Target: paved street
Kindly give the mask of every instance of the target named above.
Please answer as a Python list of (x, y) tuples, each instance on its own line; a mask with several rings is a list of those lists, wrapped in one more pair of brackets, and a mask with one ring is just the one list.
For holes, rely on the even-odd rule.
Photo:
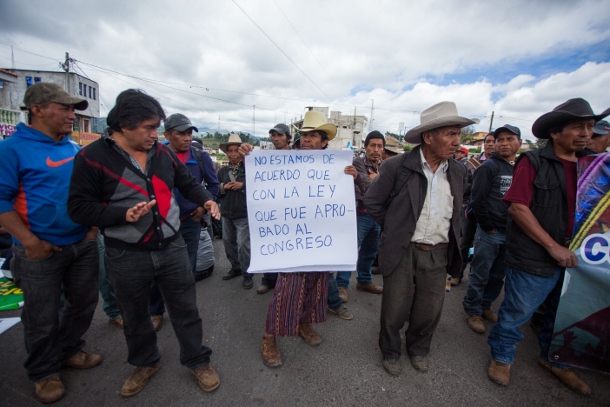
[[(415, 372), (405, 355), (401, 360), (403, 371), (400, 377), (391, 377), (383, 370), (377, 343), (381, 296), (355, 291), (355, 274), (351, 283), (348, 307), (356, 317), (350, 322), (329, 314), (327, 322), (316, 326), (324, 341), (318, 348), (310, 348), (299, 338), (277, 338), (284, 361), (282, 368), (270, 369), (263, 364), (260, 351), (268, 303), (272, 294), (258, 295), (255, 290), (261, 276), (255, 276), (255, 288), (247, 291), (241, 288), (241, 278), (223, 282), (221, 276), (229, 269), (220, 240), (215, 240), (216, 270), (211, 277), (197, 284), (199, 310), (203, 319), (205, 341), (213, 348), (212, 364), (220, 374), (221, 388), (210, 394), (202, 393), (190, 372), (179, 364), (179, 348), (167, 317), (157, 337), (162, 356), (162, 367), (141, 393), (131, 398), (123, 398), (118, 392), (133, 368), (126, 363), (126, 348), (122, 332), (114, 326), (109, 326), (100, 301), (93, 323), (86, 336), (86, 351), (103, 354), (104, 360), (99, 367), (83, 371), (68, 369), (60, 372), (68, 393), (55, 406), (320, 406), (568, 406), (610, 405), (610, 377), (592, 372), (578, 371), (593, 389), (593, 396), (585, 397), (574, 394), (537, 364), (538, 345), (532, 331), (528, 326), (522, 328), (526, 338), (519, 346), (510, 386), (505, 388), (488, 381), (486, 371), (490, 358), (485, 335), (477, 335), (467, 327), (461, 303), (466, 287), (464, 283), (447, 294), (443, 316), (432, 344), (430, 372), (424, 373)], [(22, 325), (19, 324), (0, 336), (0, 406), (41, 406), (34, 398), (33, 386), (22, 367), (25, 356)], [(21, 311), (3, 311), (1, 317), (19, 316)], [(374, 276), (375, 283), (382, 284), (381, 276)]]

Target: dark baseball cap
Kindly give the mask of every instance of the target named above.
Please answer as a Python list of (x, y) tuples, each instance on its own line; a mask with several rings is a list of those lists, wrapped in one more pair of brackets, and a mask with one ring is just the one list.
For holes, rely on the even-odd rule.
[(194, 129), (197, 133), (198, 130), (185, 115), (178, 113), (171, 115), (164, 120), (164, 125), (165, 131), (176, 130), (180, 132), (185, 131), (189, 129)]
[(76, 110), (85, 110), (88, 106), (88, 102), (84, 99), (70, 96), (62, 87), (54, 83), (43, 82), (30, 86), (27, 90), (24, 96), (23, 102), (25, 106), (20, 107), (23, 110), (27, 110), (34, 105), (52, 102), (64, 105), (73, 105)]
[(500, 133), (504, 131), (509, 132), (518, 136), (519, 140), (521, 137), (521, 133), (519, 128), (518, 127), (507, 124), (506, 124), (499, 128), (497, 128), (493, 133), (495, 139), (499, 134)]
[(601, 136), (610, 133), (610, 123), (607, 122), (609, 121), (603, 120), (599, 120), (595, 125), (593, 131), (594, 136)]
[(275, 125), (274, 128), (270, 129), (269, 132), (270, 133), (273, 131), (283, 135), (287, 135), (290, 136), (290, 131), (289, 127), (285, 124), (281, 123), (279, 123)]

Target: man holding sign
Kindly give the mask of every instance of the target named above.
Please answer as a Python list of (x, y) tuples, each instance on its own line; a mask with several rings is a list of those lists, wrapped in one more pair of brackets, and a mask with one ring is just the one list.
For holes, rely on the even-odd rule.
[[(254, 214), (262, 222), (269, 221), (269, 227), (258, 228), (258, 233), (252, 233), (252, 269), (258, 271), (257, 256), (269, 258), (278, 251), (289, 251), (284, 257), (276, 256), (278, 262), (282, 259), (287, 266), (279, 275), (267, 315), (266, 331), (261, 348), (265, 365), (272, 367), (282, 366), (282, 359), (274, 336), (300, 336), (312, 347), (321, 343), (321, 337), (313, 330), (311, 323), (325, 322), (328, 296), (329, 270), (353, 270), (357, 256), (355, 233), (355, 206), (351, 183), (332, 184), (333, 177), (343, 178), (343, 173), (358, 177), (357, 171), (350, 165), (346, 167), (340, 177), (333, 170), (329, 164), (335, 154), (316, 154), (314, 150), (325, 150), (330, 139), (335, 137), (337, 130), (336, 125), (328, 123), (321, 113), (314, 111), (307, 111), (300, 133), (300, 151), (305, 154), (276, 153), (271, 151), (250, 161), (255, 167), (262, 161), (279, 163), (278, 170), (261, 171), (249, 170), (254, 177), (249, 197), (254, 203), (278, 192), (286, 202), (296, 202), (297, 207), (287, 207), (282, 211)], [(325, 236), (314, 236), (313, 229), (321, 223), (328, 225), (334, 215), (339, 219), (332, 222), (344, 222), (346, 226), (338, 233), (346, 233), (348, 243), (343, 250), (338, 242), (339, 249), (324, 247), (332, 245), (332, 233), (326, 230), (329, 234)], [(350, 193), (351, 206), (337, 204), (337, 190), (342, 188)], [(319, 171), (310, 169), (302, 175), (294, 161), (315, 163)], [(340, 259), (347, 264), (339, 265), (320, 266), (320, 259), (329, 260), (329, 252), (333, 260)], [(291, 186), (278, 191), (273, 185), (279, 186), (288, 177)], [(307, 177), (321, 180), (317, 188), (307, 184)], [(243, 145), (239, 150), (244, 154), (250, 154), (251, 146)], [(259, 189), (264, 180), (272, 181), (267, 189)], [(262, 233), (266, 237), (261, 246), (255, 243)], [(295, 238), (282, 240), (271, 239), (277, 235)], [(277, 218), (283, 218), (284, 224), (272, 224)], [(287, 223), (294, 218), (304, 221), (298, 223)], [(270, 267), (270, 260), (265, 260), (264, 266)], [(320, 202), (316, 205), (303, 205), (311, 202)], [(342, 306), (334, 312), (340, 313)]]

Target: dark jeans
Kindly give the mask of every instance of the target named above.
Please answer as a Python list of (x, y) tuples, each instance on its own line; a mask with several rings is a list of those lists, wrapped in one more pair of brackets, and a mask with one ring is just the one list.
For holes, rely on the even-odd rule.
[[(96, 241), (83, 240), (74, 244), (61, 246), (62, 252), (54, 252), (46, 259), (34, 260), (27, 258), (23, 245), (14, 245), (14, 255), (12, 267), (16, 284), (22, 289), (24, 296), (24, 307), (21, 317), (24, 327), (24, 336), (26, 349), (28, 356), (24, 365), (31, 381), (39, 381), (59, 373), (61, 361), (72, 356), (85, 346), (85, 342), (82, 338), (90, 326), (98, 301), (99, 257)], [(65, 305), (60, 319), (59, 312), (62, 290), (65, 296)]]
[(401, 344), (400, 331), (407, 322), (406, 341), (407, 352), (409, 356), (424, 356), (428, 355), (433, 334), (440, 320), (445, 294), (445, 288), (447, 264), (447, 249), (440, 249), (429, 251), (423, 251), (409, 245), (406, 249), (402, 258), (390, 275), (384, 277), (384, 290), (382, 295), (381, 316), (381, 326), (379, 340), (379, 346), (385, 359), (398, 359), (401, 354)]
[(465, 311), (469, 315), (481, 315), (484, 309), (490, 309), (492, 304), (498, 297), (502, 289), (507, 270), (507, 266), (505, 260), (506, 232), (498, 230), (494, 233), (490, 234), (478, 227), (475, 242), (475, 254), (471, 264), (469, 277), (467, 291), (462, 303)]
[(113, 285), (124, 321), (124, 332), (128, 349), (128, 362), (135, 366), (153, 367), (161, 358), (156, 344), (157, 337), (152, 325), (148, 309), (152, 282), (156, 283), (164, 298), (171, 322), (180, 346), (180, 362), (191, 369), (209, 364), (211, 349), (202, 345), (203, 336), (201, 319), (197, 308), (195, 282), (188, 259), (186, 245), (181, 237), (163, 249), (154, 251), (132, 251), (107, 247), (105, 258), (108, 275)]
[(477, 223), (476, 219), (468, 219), (467, 220), (462, 210), (461, 221), (461, 230), (460, 249), (462, 256), (463, 262), (460, 275), (460, 278), (463, 278), (465, 269), (468, 263), (468, 256), (469, 250), (473, 245), (474, 240), (477, 228)]
[(106, 269), (104, 263), (105, 245), (101, 233), (98, 232), (99, 265), (99, 285), (100, 291), (103, 301), (103, 312), (111, 319), (116, 319), (120, 317), (120, 313), (112, 285), (107, 277)]
[[(201, 224), (190, 217), (181, 221), (180, 232), (186, 244), (189, 261), (191, 265), (191, 269), (194, 276), (197, 274), (196, 269), (197, 253), (201, 228)], [(165, 305), (160, 290), (154, 282), (151, 288), (150, 311), (150, 315), (163, 315), (165, 312)]]
[(278, 275), (278, 273), (263, 273), (262, 283), (266, 285), (270, 288), (273, 289), (275, 286), (277, 281)]
[[(372, 267), (378, 252), (380, 227), (369, 214), (357, 215), (357, 233), (358, 247), (357, 272), (357, 281), (361, 284), (368, 284), (372, 282)], [(347, 289), (352, 272), (338, 272), (336, 277), (338, 285)]]

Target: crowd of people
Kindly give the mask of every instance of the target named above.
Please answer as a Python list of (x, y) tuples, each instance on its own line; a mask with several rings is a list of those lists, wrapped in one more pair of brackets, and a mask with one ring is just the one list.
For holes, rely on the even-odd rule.
[[(220, 146), (229, 163), (217, 171), (210, 156), (192, 141), (195, 125), (180, 112), (167, 117), (157, 99), (132, 88), (121, 93), (107, 118), (108, 128), (101, 139), (82, 149), (69, 140), (76, 111), (86, 109), (88, 101), (71, 96), (56, 84), (40, 83), (27, 88), (23, 109), (28, 111), (29, 124), (20, 123), (14, 136), (0, 144), (0, 225), (13, 236), (11, 271), (25, 298), (22, 316), (27, 357), (24, 365), (39, 401), (50, 404), (66, 395), (59, 373), (62, 367), (89, 369), (101, 364), (103, 356), (85, 352), (83, 337), (90, 326), (100, 294), (110, 323), (123, 329), (132, 371), (120, 391), (125, 398), (139, 393), (161, 366), (157, 340), (166, 308), (180, 348), (180, 363), (190, 369), (202, 391), (211, 392), (220, 386), (220, 378), (211, 364), (212, 349), (204, 345), (202, 322), (197, 306), (195, 283), (211, 275), (214, 269), (211, 223), (221, 221), (223, 242), (230, 269), (221, 279), (241, 277), (244, 290), (255, 286), (251, 272), (245, 156), (254, 150), (234, 133)], [(605, 152), (610, 144), (610, 125), (604, 120), (610, 109), (596, 115), (586, 100), (578, 98), (567, 101), (534, 121), (533, 136), (548, 141), (544, 148), (522, 152), (521, 129), (507, 123), (486, 136), (482, 155), (472, 157), (460, 144), (461, 129), (479, 121), (460, 116), (454, 102), (441, 102), (422, 111), (419, 125), (406, 132), (404, 140), (415, 146), (408, 154), (397, 145), (388, 145), (383, 134), (374, 130), (365, 137), (364, 154), (343, 169), (351, 178), (355, 192), (357, 242), (356, 289), (381, 297), (379, 344), (383, 368), (392, 376), (401, 375), (401, 331), (406, 323), (406, 350), (414, 370), (428, 372), (432, 338), (442, 314), (448, 274), (454, 287), (464, 280), (470, 247), (474, 246), (463, 304), (467, 326), (479, 335), (488, 331), (492, 358), (487, 373), (492, 382), (508, 386), (517, 345), (523, 337), (519, 330), (540, 309), (545, 310), (539, 334), (540, 364), (573, 391), (588, 395), (592, 390), (568, 367), (547, 358), (565, 269), (577, 265), (577, 256), (566, 247), (572, 234), (576, 197), (576, 164), (578, 156)], [(312, 325), (325, 321), (328, 312), (348, 321), (354, 317), (347, 307), (351, 272), (314, 272), (264, 273), (257, 294), (272, 292), (261, 347), (263, 364), (275, 368), (284, 364), (275, 336), (299, 336), (312, 347), (323, 341)], [(324, 150), (338, 131), (320, 112), (308, 110), (294, 140), (290, 128), (281, 122), (268, 131), (276, 150)], [(384, 286), (373, 283), (372, 273), (376, 260)], [(497, 314), (491, 309), (504, 289), (504, 298)], [(157, 130), (163, 120), (165, 143), (158, 142)]]

